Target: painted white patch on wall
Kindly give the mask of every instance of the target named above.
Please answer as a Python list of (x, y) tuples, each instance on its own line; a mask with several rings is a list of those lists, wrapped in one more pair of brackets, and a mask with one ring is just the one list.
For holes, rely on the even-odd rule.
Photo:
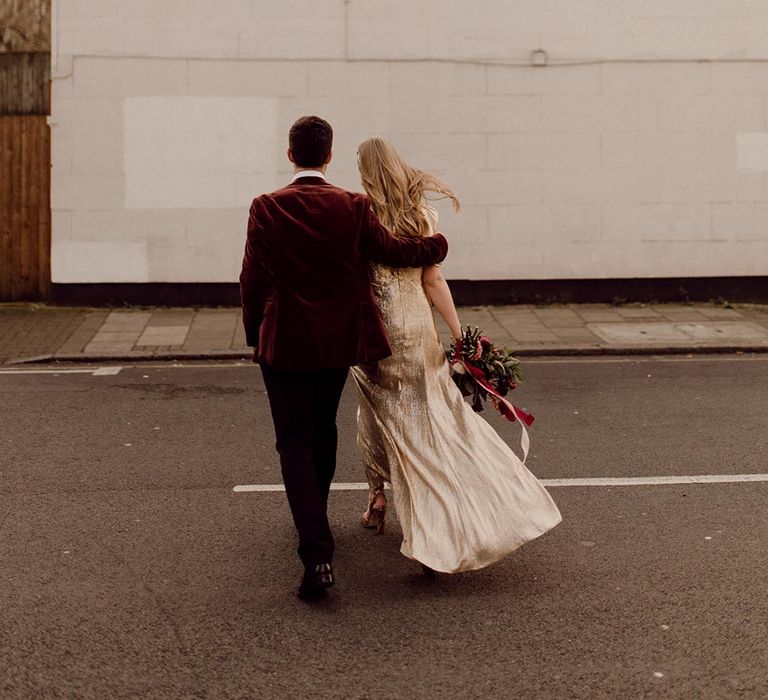
[(123, 149), (125, 177), (125, 207), (129, 209), (198, 208), (202, 209), (243, 207), (244, 192), (251, 191), (248, 183), (271, 178), (276, 170), (278, 109), (278, 100), (274, 98), (202, 97), (134, 97), (124, 99)]
[(149, 269), (147, 241), (86, 242), (66, 241), (57, 242), (55, 238), (52, 243), (52, 277), (57, 283), (150, 282)]
[(748, 132), (737, 134), (738, 169), (741, 171), (752, 172), (768, 172), (768, 132)]

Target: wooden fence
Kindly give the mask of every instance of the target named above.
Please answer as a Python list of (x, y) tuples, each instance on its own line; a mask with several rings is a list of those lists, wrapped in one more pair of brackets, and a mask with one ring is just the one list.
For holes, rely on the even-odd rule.
[(0, 116), (0, 301), (46, 299), (50, 293), (50, 131), (45, 115)]
[(29, 53), (6, 54), (0, 53), (0, 115), (19, 115), (34, 114), (41, 115), (50, 113), (50, 55)]
[(51, 0), (0, 0), (0, 301), (48, 299), (51, 290), (50, 271), (50, 131), (46, 118), (50, 111)]
[(15, 53), (20, 52), (49, 53), (51, 44), (51, 0), (0, 0), (0, 53)]

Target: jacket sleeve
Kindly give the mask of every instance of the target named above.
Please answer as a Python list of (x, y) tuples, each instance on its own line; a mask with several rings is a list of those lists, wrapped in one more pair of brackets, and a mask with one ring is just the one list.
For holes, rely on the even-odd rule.
[(250, 208), (245, 249), (240, 278), (240, 290), (244, 329), (248, 346), (258, 348), (259, 330), (263, 318), (264, 308), (272, 283), (272, 274), (269, 264), (269, 256), (271, 248), (271, 219), (261, 197), (254, 200)]
[(400, 238), (393, 235), (381, 224), (369, 206), (366, 199), (361, 232), (361, 249), (364, 255), (372, 261), (392, 267), (422, 267), (439, 263), (445, 259), (448, 249), (448, 244), (443, 235), (438, 233), (433, 236), (424, 238)]

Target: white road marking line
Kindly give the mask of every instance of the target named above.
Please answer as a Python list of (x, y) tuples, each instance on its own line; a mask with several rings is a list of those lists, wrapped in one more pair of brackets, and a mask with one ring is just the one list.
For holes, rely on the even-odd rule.
[[(623, 364), (660, 362), (668, 363), (701, 362), (768, 362), (768, 354), (762, 355), (709, 355), (705, 356), (694, 354), (690, 356), (684, 355), (663, 356), (659, 355), (641, 355), (628, 357), (618, 356), (569, 356), (561, 357), (523, 356), (521, 359), (524, 364), (559, 364), (592, 363)], [(221, 361), (213, 358), (209, 361), (202, 363), (198, 360), (193, 360), (189, 362), (165, 361), (145, 364), (141, 363), (132, 364), (130, 368), (143, 369), (229, 369), (249, 368), (258, 369), (257, 365), (246, 359), (237, 361)]]
[(23, 369), (25, 370), (17, 369), (0, 369), (0, 374), (7, 375), (41, 374), (92, 374), (94, 370), (92, 369), (37, 369), (33, 370)]
[(232, 490), (237, 493), (246, 492), (281, 492), (285, 490), (284, 484), (264, 484), (260, 485), (236, 485)]
[[(233, 487), (233, 491), (237, 493), (250, 492), (284, 492), (285, 489), (283, 484), (258, 484), (256, 485), (237, 485)], [(331, 484), (331, 491), (359, 491), (368, 489), (368, 484), (364, 482), (335, 482)], [(390, 488), (387, 484), (386, 488)]]
[(681, 484), (710, 484), (760, 482), (768, 482), (768, 474), (745, 474), (723, 475), (709, 475), (629, 477), (598, 477), (551, 479), (542, 479), (541, 482), (546, 486), (554, 487), (575, 486), (639, 486)]
[(114, 367), (101, 367), (97, 369), (93, 372), (93, 376), (113, 376), (118, 374), (122, 369), (119, 365)]
[(55, 368), (33, 369), (0, 369), (0, 375), (47, 374), (57, 375), (64, 374), (89, 374), (93, 376), (113, 376), (118, 374), (124, 368), (117, 366), (118, 367), (80, 368)]
[[(703, 356), (694, 354), (690, 356), (677, 355), (673, 356), (654, 356), (610, 357), (603, 356), (533, 357), (523, 357), (523, 361), (526, 365), (535, 364), (546, 365), (555, 364), (598, 363), (607, 364), (632, 364), (658, 362), (668, 363), (701, 362), (768, 362), (768, 355), (727, 355)], [(253, 368), (257, 366), (247, 360), (232, 362), (211, 360), (205, 363), (164, 362), (153, 364), (134, 364), (130, 368), (145, 369), (218, 369)], [(115, 376), (125, 367), (75, 368), (54, 368), (48, 367), (37, 369), (12, 369), (0, 368), (0, 375), (43, 374), (90, 374), (94, 376)]]
[[(579, 486), (583, 487), (608, 486), (645, 486), (679, 484), (708, 484), (731, 483), (768, 482), (768, 474), (737, 474), (729, 475), (660, 476), (652, 477), (599, 477), (579, 478), (545, 479), (540, 480), (544, 486), (553, 487)], [(252, 485), (235, 485), (232, 490), (237, 493), (256, 492), (283, 492), (285, 487), (281, 484), (256, 484)], [(362, 491), (368, 489), (368, 484), (364, 482), (338, 482), (331, 485), (331, 490), (340, 491)]]
[[(247, 484), (245, 485), (237, 485), (233, 487), (233, 491), (237, 493), (254, 492), (285, 492), (284, 484)], [(359, 491), (368, 489), (368, 484), (363, 482), (335, 482), (331, 484), (331, 491)]]

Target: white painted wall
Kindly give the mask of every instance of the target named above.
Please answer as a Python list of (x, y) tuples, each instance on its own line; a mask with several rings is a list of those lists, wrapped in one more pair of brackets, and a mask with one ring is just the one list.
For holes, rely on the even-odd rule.
[[(295, 117), (313, 112), (330, 120), (337, 132), (330, 178), (339, 185), (359, 190), (355, 153), (358, 142), (373, 135), (389, 138), (412, 164), (441, 173), (455, 187), (465, 207), (458, 217), (441, 205), (441, 226), (453, 244), (446, 270), (451, 278), (520, 279), (740, 275), (768, 275), (768, 124), (768, 2), (754, 0), (347, 0), (55, 0), (53, 105), (53, 281), (58, 282), (235, 281), (239, 269), (248, 206), (252, 197), (288, 181), (287, 131)], [(548, 51), (548, 67), (528, 66), (534, 48)]]

